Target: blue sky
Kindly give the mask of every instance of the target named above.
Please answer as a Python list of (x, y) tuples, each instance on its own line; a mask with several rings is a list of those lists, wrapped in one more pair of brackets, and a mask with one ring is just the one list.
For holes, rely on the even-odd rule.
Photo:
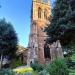
[[(31, 1), (33, 0), (0, 0), (0, 4), (3, 6), (0, 8), (0, 19), (3, 18), (7, 19), (5, 20), (12, 23), (15, 29), (18, 36), (19, 42), (19, 44), (25, 47), (27, 47), (29, 39), (30, 27), (30, 21), (31, 7)], [(51, 0), (52, 3), (54, 0)]]

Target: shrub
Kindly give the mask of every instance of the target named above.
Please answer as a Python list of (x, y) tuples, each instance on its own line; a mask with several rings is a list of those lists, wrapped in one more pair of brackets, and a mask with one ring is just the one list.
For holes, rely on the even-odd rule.
[(39, 72), (43, 70), (44, 69), (44, 65), (36, 63), (35, 64), (31, 64), (31, 68), (32, 67), (34, 71), (38, 71)]
[(33, 69), (31, 67), (25, 66), (26, 67), (22, 66), (21, 67), (17, 67), (17, 68), (12, 70), (17, 73), (23, 73), (21, 74), (26, 73), (33, 73)]
[(32, 75), (32, 73), (26, 73), (23, 75)]
[(48, 71), (50, 75), (69, 75), (69, 73), (66, 63), (65, 65), (65, 61), (62, 59), (55, 59), (52, 63), (47, 66), (47, 71)]
[(3, 69), (1, 70), (0, 71), (0, 75), (15, 75), (15, 73), (11, 70), (7, 69)]
[(45, 70), (44, 70), (40, 72), (39, 71), (39, 75), (51, 75)]
[(21, 66), (22, 66), (22, 62), (18, 59), (16, 59), (16, 58), (12, 60), (10, 64), (11, 69), (12, 68), (15, 68)]

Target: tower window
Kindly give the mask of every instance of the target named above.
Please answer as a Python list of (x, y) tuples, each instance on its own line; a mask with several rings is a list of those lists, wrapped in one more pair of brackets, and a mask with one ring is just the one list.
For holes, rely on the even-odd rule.
[(40, 7), (38, 9), (38, 18), (41, 18), (41, 15), (42, 11)]
[(44, 13), (44, 18), (47, 19), (47, 10), (45, 8)]

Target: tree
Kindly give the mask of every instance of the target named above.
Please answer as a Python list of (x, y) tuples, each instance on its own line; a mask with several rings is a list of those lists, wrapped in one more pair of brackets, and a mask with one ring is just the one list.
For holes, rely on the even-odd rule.
[(74, 40), (75, 36), (75, 9), (74, 0), (56, 0), (55, 3), (55, 5), (52, 11), (52, 18), (50, 26), (49, 24), (48, 27), (47, 26), (45, 30), (47, 34), (50, 38), (48, 39), (47, 40), (48, 43), (51, 43), (57, 40), (61, 40), (60, 41), (63, 47), (64, 45), (64, 47), (67, 46), (69, 48), (71, 44), (75, 42), (75, 38)]
[[(51, 24), (48, 25), (48, 28), (47, 26), (45, 30), (49, 38), (47, 39), (47, 43), (49, 43), (49, 44), (54, 42), (58, 40), (60, 40), (60, 42), (62, 46), (64, 53), (66, 50), (66, 54), (67, 52), (65, 59), (66, 57), (67, 63), (68, 65), (68, 63), (71, 64), (72, 60), (71, 62), (71, 57), (75, 52), (75, 3), (74, 5), (75, 1), (75, 0), (55, 0), (54, 6), (52, 10), (52, 16), (51, 14), (52, 19), (50, 21)], [(69, 64), (68, 66), (70, 66)]]
[(17, 43), (18, 41), (16, 33), (11, 23), (6, 22), (5, 19), (1, 19), (3, 20), (0, 20), (0, 50), (1, 60), (1, 64), (2, 66), (3, 56), (5, 56), (6, 55), (10, 57), (11, 58), (13, 58), (15, 55), (17, 48)]
[(75, 23), (75, 3), (74, 5), (75, 1), (75, 0), (69, 0), (69, 3), (71, 7), (71, 11), (72, 10), (70, 14), (71, 16), (70, 15), (70, 20)]

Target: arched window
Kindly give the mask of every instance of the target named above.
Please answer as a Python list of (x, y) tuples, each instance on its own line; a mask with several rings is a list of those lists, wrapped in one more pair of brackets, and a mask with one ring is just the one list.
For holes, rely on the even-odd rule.
[(44, 18), (47, 19), (47, 10), (45, 8), (44, 13)]
[(50, 53), (50, 49), (48, 45), (46, 43), (44, 46), (44, 57), (47, 58), (51, 59)]
[(41, 18), (41, 15), (42, 11), (40, 7), (38, 9), (38, 18)]

